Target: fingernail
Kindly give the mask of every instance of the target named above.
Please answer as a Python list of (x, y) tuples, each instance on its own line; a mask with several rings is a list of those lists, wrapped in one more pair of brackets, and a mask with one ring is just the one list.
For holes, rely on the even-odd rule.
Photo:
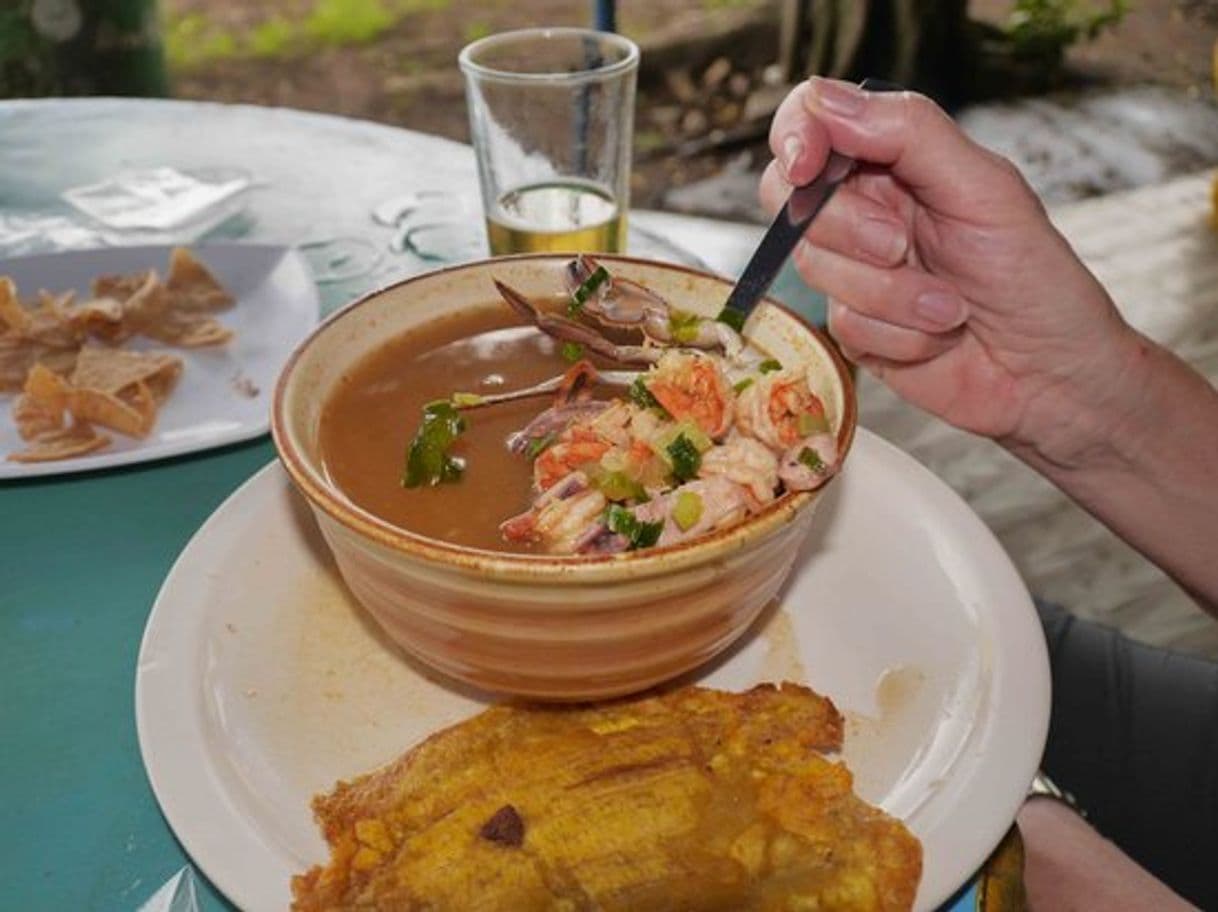
[(965, 302), (958, 296), (949, 292), (939, 291), (927, 291), (918, 296), (914, 304), (914, 311), (917, 316), (944, 329), (951, 329), (963, 323), (967, 317)]
[(880, 262), (887, 264), (895, 263), (903, 259), (907, 248), (906, 233), (903, 226), (893, 220), (881, 218), (865, 218), (860, 225), (860, 245), (866, 253)]
[(841, 116), (852, 117), (862, 112), (866, 102), (866, 95), (857, 87), (845, 82), (814, 77), (813, 81), (814, 93), (820, 107), (827, 112)]
[(804, 147), (802, 142), (796, 135), (789, 135), (782, 141), (781, 158), (781, 165), (789, 181), (793, 183), (790, 179), (793, 171), (803, 153)]

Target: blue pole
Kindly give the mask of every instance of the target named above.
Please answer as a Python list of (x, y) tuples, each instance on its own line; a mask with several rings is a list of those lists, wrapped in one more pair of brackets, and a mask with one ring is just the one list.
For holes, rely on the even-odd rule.
[(595, 28), (600, 31), (616, 32), (616, 0), (595, 0)]

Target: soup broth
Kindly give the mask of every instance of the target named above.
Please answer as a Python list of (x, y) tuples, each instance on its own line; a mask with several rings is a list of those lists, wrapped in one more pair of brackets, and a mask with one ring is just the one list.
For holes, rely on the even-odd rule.
[(528, 508), (532, 499), (530, 461), (507, 451), (506, 440), (550, 403), (545, 396), (467, 411), (467, 428), (451, 451), (466, 460), (466, 468), (460, 482), (408, 489), (401, 484), (407, 449), (427, 403), (450, 397), (454, 391), (489, 394), (529, 386), (562, 373), (571, 365), (562, 358), (557, 342), (533, 327), (523, 326), (503, 304), (441, 318), (391, 340), (362, 360), (340, 381), (323, 410), (320, 431), (323, 464), (330, 478), (355, 504), (392, 524), (427, 537), (463, 546), (519, 553), (535, 551), (531, 544), (504, 542), (497, 529), (504, 519)]

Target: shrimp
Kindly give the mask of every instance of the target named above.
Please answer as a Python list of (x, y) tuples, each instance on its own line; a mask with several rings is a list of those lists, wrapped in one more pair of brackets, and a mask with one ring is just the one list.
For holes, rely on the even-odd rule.
[[(736, 523), (750, 514), (749, 492), (742, 486), (720, 476), (692, 481), (634, 508), (634, 516), (642, 522), (664, 522), (663, 528), (657, 544), (663, 546), (700, 536)], [(698, 516), (683, 529), (673, 514), (682, 495), (696, 497), (698, 504)]]
[(607, 502), (600, 492), (590, 487), (586, 476), (579, 472), (573, 472), (557, 482), (535, 502), (530, 509), (500, 524), (500, 532), (508, 541), (537, 543), (550, 553), (573, 553), (593, 545), (605, 530), (602, 518)]
[(612, 442), (584, 423), (573, 423), (564, 430), (553, 444), (542, 452), (533, 463), (534, 483), (537, 491), (544, 492), (574, 471), (599, 461), (612, 447)]
[(808, 373), (788, 370), (765, 375), (742, 391), (736, 403), (737, 421), (742, 432), (761, 441), (777, 454), (781, 454), (813, 432), (827, 430), (828, 426), (824, 404), (812, 390)]
[(653, 371), (643, 377), (643, 384), (665, 410), (677, 420), (693, 420), (706, 434), (715, 439), (721, 439), (731, 427), (733, 416), (733, 399), (731, 389), (717, 360), (705, 354), (669, 350), (665, 353)]
[(713, 447), (702, 455), (699, 478), (722, 477), (745, 487), (753, 502), (750, 506), (755, 511), (773, 500), (779, 482), (777, 457), (763, 444), (752, 438), (735, 433), (722, 445)]
[(818, 433), (800, 440), (785, 451), (779, 463), (778, 475), (788, 491), (809, 491), (821, 486), (837, 471), (839, 461), (836, 440), (828, 433)]
[(586, 422), (586, 426), (600, 437), (618, 448), (628, 448), (632, 440), (630, 425), (636, 407), (623, 400), (614, 400), (606, 409)]

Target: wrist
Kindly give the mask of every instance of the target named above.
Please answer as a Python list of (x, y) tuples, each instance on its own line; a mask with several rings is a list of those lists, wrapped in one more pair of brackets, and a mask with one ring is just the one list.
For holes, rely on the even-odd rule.
[(1115, 316), (1112, 324), (1104, 335), (1090, 341), (1091, 357), (1072, 357), (1065, 372), (1042, 382), (1029, 397), (1025, 418), (1016, 433), (1000, 442), (1021, 460), (1052, 475), (1060, 473), (1129, 470), (1146, 451), (1146, 438), (1161, 415), (1154, 401), (1160, 362), (1167, 353)]

